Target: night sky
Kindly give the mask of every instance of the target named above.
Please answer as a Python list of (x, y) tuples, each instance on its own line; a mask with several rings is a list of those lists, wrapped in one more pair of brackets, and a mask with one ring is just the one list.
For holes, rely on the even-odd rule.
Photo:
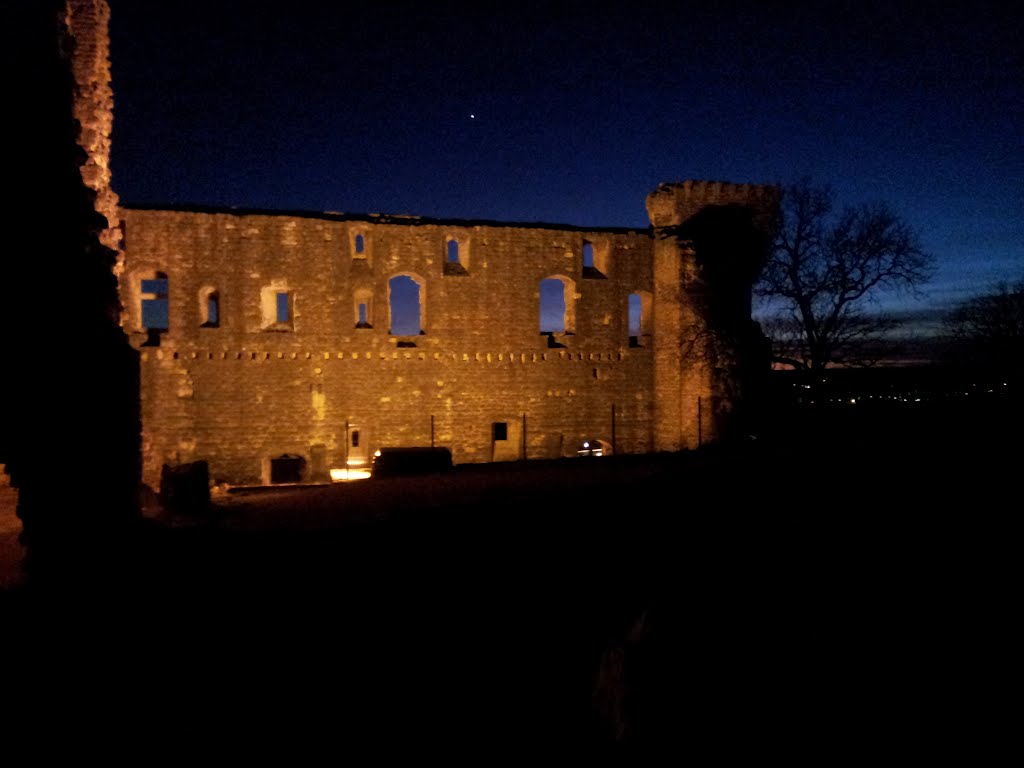
[(841, 203), (888, 201), (918, 232), (939, 263), (925, 300), (898, 307), (924, 317), (1001, 279), (1024, 278), (1024, 14), (1003, 3), (627, 3), (472, 3), (227, 2), (223, 0), (110, 0), (114, 99), (113, 183), (123, 202), (208, 205), (564, 223), (587, 226), (648, 226), (644, 198), (662, 182), (695, 179), (784, 184), (805, 175), (834, 187)]

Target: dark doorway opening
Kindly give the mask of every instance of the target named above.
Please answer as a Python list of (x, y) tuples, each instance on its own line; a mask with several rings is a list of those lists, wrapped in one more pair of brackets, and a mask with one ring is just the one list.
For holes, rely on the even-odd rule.
[(306, 461), (303, 456), (285, 454), (271, 459), (271, 484), (302, 482), (305, 471)]

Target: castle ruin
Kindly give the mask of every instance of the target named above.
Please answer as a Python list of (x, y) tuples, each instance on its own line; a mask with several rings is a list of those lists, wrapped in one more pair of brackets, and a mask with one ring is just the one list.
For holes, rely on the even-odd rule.
[[(773, 187), (689, 181), (662, 185), (647, 198), (650, 229), (592, 229), (563, 225), (427, 219), (407, 216), (121, 207), (125, 257), (121, 285), (125, 329), (140, 352), (144, 479), (157, 483), (163, 466), (206, 460), (213, 480), (230, 484), (268, 484), (284, 477), (281, 461), (297, 461), (303, 472), (291, 480), (327, 480), (332, 470), (366, 466), (377, 449), (396, 446), (449, 447), (455, 464), (575, 456), (581, 451), (624, 454), (690, 449), (744, 432), (747, 366), (760, 356), (760, 333), (750, 319), (751, 286), (767, 244), (776, 192)], [(412, 291), (413, 318), (403, 320), (399, 291)]]
[[(100, 410), (68, 399), (60, 412), (73, 410), (95, 440), (109, 420), (110, 456), (126, 468), (111, 477), (137, 477), (156, 489), (164, 467), (205, 460), (213, 480), (234, 485), (326, 480), (334, 469), (365, 466), (379, 447), (446, 446), (457, 463), (557, 458), (587, 452), (630, 454), (683, 450), (747, 435), (758, 375), (769, 370), (764, 338), (751, 318), (751, 287), (769, 243), (779, 191), (771, 186), (695, 181), (663, 184), (646, 199), (651, 227), (638, 229), (420, 218), (414, 216), (142, 207), (122, 203), (110, 187), (109, 160), (112, 100), (107, 54), (109, 8), (104, 0), (66, 0), (64, 16), (74, 82), (74, 111), (83, 158), (75, 167), (102, 219), (94, 227), (96, 260), (106, 270), (91, 295), (103, 345), (81, 350), (109, 349), (110, 364), (78, 367), (94, 379)], [(49, 467), (45, 435), (11, 461), (26, 478)], [(398, 295), (407, 293), (415, 311), (403, 318)], [(29, 483), (33, 494), (46, 493), (42, 475)], [(36, 434), (27, 415), (24, 434)]]

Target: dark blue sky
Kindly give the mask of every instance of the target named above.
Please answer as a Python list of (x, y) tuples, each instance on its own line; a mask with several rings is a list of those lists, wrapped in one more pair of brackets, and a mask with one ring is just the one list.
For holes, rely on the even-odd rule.
[(915, 227), (940, 267), (925, 300), (906, 307), (926, 313), (1002, 280), (1024, 277), (1024, 15), (1010, 4), (984, 2), (658, 3), (466, 3), (230, 2), (222, 0), (110, 0), (115, 117), (112, 163), (115, 189), (125, 202), (201, 204), (552, 222), (596, 226), (647, 226), (644, 198), (661, 182), (697, 179), (780, 184), (805, 175), (834, 186), (842, 202), (887, 201)]

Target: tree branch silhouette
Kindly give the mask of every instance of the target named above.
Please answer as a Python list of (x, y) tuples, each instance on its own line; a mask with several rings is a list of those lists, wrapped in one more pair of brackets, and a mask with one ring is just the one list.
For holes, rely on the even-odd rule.
[(1024, 373), (1024, 278), (1012, 284), (998, 282), (989, 293), (973, 297), (963, 302), (947, 315), (944, 324), (948, 350), (954, 360), (961, 364), (970, 365), (989, 372), (1019, 377)]
[(848, 207), (836, 213), (833, 190), (804, 179), (784, 188), (774, 246), (755, 289), (770, 309), (763, 326), (773, 341), (773, 361), (804, 370), (820, 371), (832, 365), (870, 365), (889, 348), (884, 335), (897, 325), (896, 321), (879, 313), (866, 311), (882, 291), (921, 293), (918, 288), (932, 276), (933, 258), (922, 250), (916, 232), (885, 204), (879, 203)]

